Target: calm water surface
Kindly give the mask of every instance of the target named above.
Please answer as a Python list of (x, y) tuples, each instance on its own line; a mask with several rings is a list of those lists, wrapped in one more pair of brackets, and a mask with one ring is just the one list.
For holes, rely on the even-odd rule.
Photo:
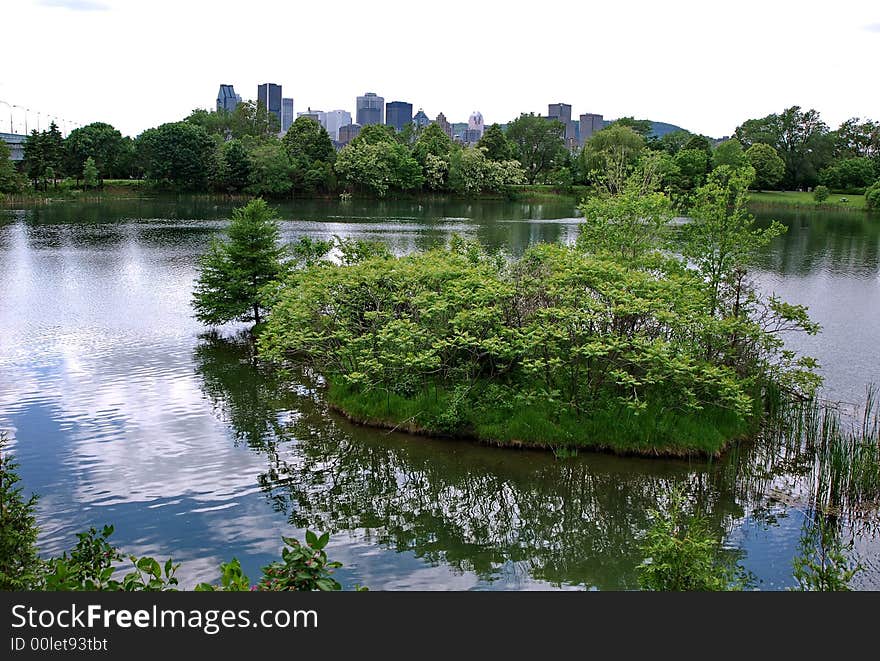
[[(0, 428), (10, 430), (26, 489), (38, 492), (41, 551), (53, 554), (71, 546), (78, 530), (114, 522), (116, 542), (128, 551), (180, 559), (184, 585), (216, 578), (219, 562), (238, 556), (252, 577), (280, 551), (280, 534), (301, 536), (306, 528), (333, 532), (329, 555), (345, 563), (340, 579), (378, 589), (624, 589), (637, 587), (638, 539), (649, 523), (648, 512), (671, 484), (690, 484), (698, 493), (727, 546), (768, 590), (789, 586), (803, 518), (798, 497), (803, 466), (763, 456), (759, 448), (741, 448), (716, 463), (628, 459), (588, 453), (562, 462), (545, 453), (486, 448), (463, 442), (437, 441), (355, 427), (328, 411), (307, 377), (283, 381), (255, 364), (237, 326), (210, 335), (189, 315), (196, 259), (225, 227), (231, 207), (197, 200), (120, 200), (92, 205), (65, 203), (34, 210), (0, 210)], [(854, 213), (789, 213), (774, 213), (790, 230), (769, 249), (756, 277), (764, 289), (806, 306), (825, 329), (820, 336), (793, 340), (822, 363), (827, 398), (858, 403), (868, 382), (880, 383), (880, 218)], [(573, 241), (579, 226), (572, 207), (564, 204), (356, 202), (352, 203), (301, 203), (280, 207), (285, 241), (304, 235), (382, 239), (398, 253), (428, 247), (456, 232), (516, 255), (535, 241)], [(880, 589), (880, 538), (869, 520), (853, 528), (857, 556), (869, 569), (858, 578), (859, 588)]]

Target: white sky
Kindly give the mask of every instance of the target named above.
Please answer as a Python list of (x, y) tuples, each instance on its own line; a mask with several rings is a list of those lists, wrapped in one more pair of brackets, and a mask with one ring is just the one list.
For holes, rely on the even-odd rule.
[[(876, 0), (801, 1), (745, 0), (718, 2), (607, 0), (551, 0), (545, 3), (390, 0), (272, 2), (268, 0), (2, 0), (0, 7), (0, 100), (41, 112), (41, 129), (48, 114), (80, 123), (107, 121), (129, 136), (160, 123), (182, 119), (195, 107), (214, 108), (219, 83), (231, 83), (244, 99), (255, 98), (259, 82), (280, 82), (285, 96), (295, 98), (295, 110), (342, 108), (354, 113), (355, 97), (367, 91), (422, 107), (432, 119), (442, 110), (450, 121), (465, 121), (472, 110), (481, 110), (487, 123), (508, 121), (524, 110), (546, 114), (548, 102), (570, 102), (574, 113), (595, 112), (610, 118), (628, 115), (673, 123), (714, 137), (730, 134), (740, 122), (796, 105), (816, 108), (832, 128), (851, 115), (879, 119), (880, 3)], [(9, 108), (0, 102), (0, 131), (9, 129)], [(16, 129), (23, 123), (24, 111), (14, 110)], [(30, 113), (28, 129), (35, 127), (36, 112)]]

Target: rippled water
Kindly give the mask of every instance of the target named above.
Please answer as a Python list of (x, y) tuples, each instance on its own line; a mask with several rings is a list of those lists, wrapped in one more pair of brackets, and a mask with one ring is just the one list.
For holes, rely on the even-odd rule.
[[(224, 227), (230, 207), (187, 199), (118, 201), (102, 205), (61, 204), (29, 211), (0, 211), (0, 427), (11, 430), (26, 489), (39, 493), (40, 546), (48, 554), (71, 547), (76, 531), (110, 522), (116, 525), (115, 539), (125, 550), (181, 560), (184, 584), (216, 578), (218, 563), (237, 555), (251, 574), (278, 554), (281, 534), (301, 536), (305, 527), (333, 532), (329, 553), (346, 564), (340, 578), (377, 589), (460, 589), (635, 588), (638, 538), (649, 522), (647, 514), (670, 484), (688, 482), (700, 492), (713, 525), (725, 532), (728, 546), (768, 589), (788, 586), (803, 516), (797, 507), (766, 497), (776, 489), (796, 493), (798, 467), (765, 462), (756, 450), (746, 448), (715, 463), (626, 459), (591, 453), (560, 462), (547, 453), (507, 451), (460, 442), (437, 441), (355, 427), (327, 411), (307, 374), (284, 381), (255, 365), (235, 326), (210, 336), (191, 316), (189, 304), (197, 257)], [(817, 338), (796, 339), (823, 363), (829, 398), (856, 402), (869, 381), (880, 383), (876, 328), (880, 327), (880, 219), (857, 214), (775, 215), (791, 229), (767, 254), (758, 280), (790, 301), (807, 304), (826, 330)], [(578, 222), (570, 206), (499, 203), (387, 203), (377, 204), (303, 203), (282, 208), (284, 238), (337, 235), (384, 239), (398, 252), (427, 247), (457, 232), (517, 255), (532, 241), (572, 241)], [(864, 526), (856, 534), (857, 554), (870, 569), (859, 577), (859, 587), (880, 588), (876, 532)]]

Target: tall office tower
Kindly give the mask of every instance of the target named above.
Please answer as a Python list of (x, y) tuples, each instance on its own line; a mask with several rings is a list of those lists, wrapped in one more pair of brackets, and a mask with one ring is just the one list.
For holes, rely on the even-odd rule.
[(431, 123), (428, 117), (421, 107), (418, 112), (414, 116), (412, 120), (417, 128), (423, 128), (427, 126)]
[(604, 128), (604, 122), (603, 115), (597, 114), (586, 113), (580, 115), (579, 142), (581, 146), (593, 135)]
[(384, 123), (384, 98), (378, 96), (372, 92), (368, 92), (363, 96), (357, 97), (356, 106), (356, 122), (361, 126), (365, 126), (373, 124), (380, 124)]
[(468, 128), (467, 130), (469, 138), (476, 136), (476, 140), (466, 140), (466, 142), (476, 142), (482, 137), (484, 130), (484, 120), (482, 114), (478, 111), (474, 111), (470, 116), (468, 122)]
[(270, 83), (265, 83), (258, 86), (258, 103), (261, 103), (267, 110), (275, 115), (278, 118), (279, 128), (282, 124), (282, 89), (281, 85)]
[(570, 150), (574, 150), (578, 145), (578, 132), (574, 122), (571, 119), (571, 105), (563, 103), (548, 104), (548, 119), (554, 119), (560, 121), (564, 127), (564, 134), (563, 136), (566, 147)]
[(412, 104), (400, 101), (386, 103), (386, 113), (385, 124), (394, 127), (397, 132), (402, 131), (404, 127), (412, 122)]
[(300, 117), (309, 117), (322, 126), (326, 128), (325, 124), (326, 122), (326, 112), (318, 110), (314, 110), (309, 107), (306, 112), (299, 112), (297, 116)]
[(236, 94), (234, 90), (233, 85), (221, 84), (219, 90), (216, 102), (216, 107), (217, 111), (224, 110), (228, 112), (233, 112), (241, 99), (240, 95)]
[(434, 122), (451, 138), (453, 137), (453, 128), (446, 118), (444, 113), (440, 112)]
[(293, 98), (282, 98), (281, 119), (281, 129), (282, 133), (286, 133), (294, 119), (294, 102)]
[(339, 141), (339, 131), (341, 127), (352, 124), (352, 119), (351, 114), (347, 111), (338, 109), (329, 111), (325, 114), (325, 127), (332, 140)]
[(348, 124), (339, 127), (337, 141), (341, 146), (345, 146), (359, 134), (361, 129), (361, 125), (354, 123), (356, 124)]

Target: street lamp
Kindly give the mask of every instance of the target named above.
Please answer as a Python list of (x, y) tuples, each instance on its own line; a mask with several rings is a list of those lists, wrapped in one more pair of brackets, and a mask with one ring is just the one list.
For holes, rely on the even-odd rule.
[(13, 128), (13, 106), (7, 102), (0, 100), (0, 103), (2, 103), (9, 107), (10, 117), (10, 134), (14, 133)]

